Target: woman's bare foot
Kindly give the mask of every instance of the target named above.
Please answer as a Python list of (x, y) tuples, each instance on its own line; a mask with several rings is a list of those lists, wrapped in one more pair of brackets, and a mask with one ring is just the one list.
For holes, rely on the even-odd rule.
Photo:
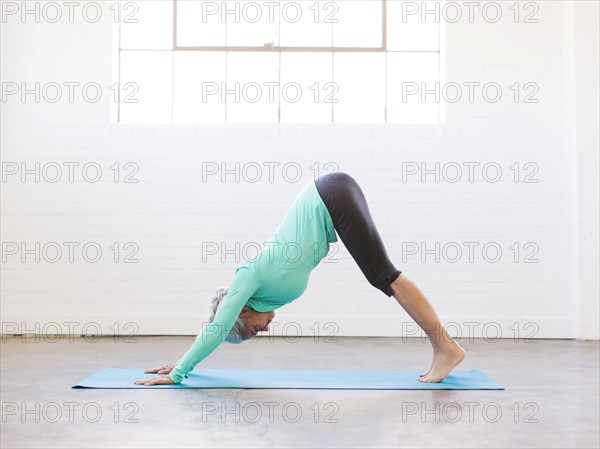
[(435, 361), (437, 357), (437, 352), (438, 351), (434, 350), (432, 358), (432, 361), (429, 370), (423, 373), (420, 373), (419, 377), (422, 377), (428, 375), (431, 371), (435, 363)]
[(419, 378), (419, 381), (424, 382), (433, 382), (433, 383), (442, 381), (450, 372), (457, 365), (465, 358), (466, 354), (465, 350), (457, 343), (451, 345), (448, 349), (438, 351), (436, 355), (434, 355), (434, 361), (430, 370), (424, 375)]

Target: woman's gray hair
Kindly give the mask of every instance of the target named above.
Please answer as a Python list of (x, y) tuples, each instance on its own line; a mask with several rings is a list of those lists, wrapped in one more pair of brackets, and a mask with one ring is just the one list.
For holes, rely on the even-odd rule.
[[(245, 328), (244, 318), (238, 317), (224, 341), (233, 344), (240, 344), (244, 342), (243, 335)], [(216, 290), (214, 298), (212, 298), (209, 310), (209, 323), (213, 321), (219, 306), (226, 297), (228, 291), (228, 287), (220, 287)]]

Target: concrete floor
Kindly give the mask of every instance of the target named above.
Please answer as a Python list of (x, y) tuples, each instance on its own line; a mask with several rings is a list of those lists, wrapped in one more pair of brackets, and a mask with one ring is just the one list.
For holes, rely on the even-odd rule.
[[(505, 387), (506, 391), (196, 390), (106, 390), (70, 389), (73, 384), (104, 367), (144, 368), (176, 362), (193, 341), (193, 337), (138, 337), (138, 343), (115, 342), (109, 337), (95, 343), (66, 339), (53, 343), (11, 337), (1, 343), (1, 387), (2, 415), (0, 444), (1, 448), (59, 448), (262, 447), (391, 447), (464, 448), (479, 447), (598, 448), (600, 444), (599, 429), (599, 341), (541, 340), (536, 344), (504, 340), (494, 343), (479, 340), (461, 342), (468, 356), (458, 369), (479, 369)], [(420, 370), (429, 366), (431, 351), (428, 343), (414, 338), (404, 342), (399, 338), (341, 338), (338, 343), (313, 342), (309, 337), (296, 342), (266, 338), (243, 346), (223, 345), (197, 367), (243, 369), (395, 369)]]

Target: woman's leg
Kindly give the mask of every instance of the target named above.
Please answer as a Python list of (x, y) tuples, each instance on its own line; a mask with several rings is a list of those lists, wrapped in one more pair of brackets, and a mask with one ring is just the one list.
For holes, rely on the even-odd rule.
[(354, 178), (343, 172), (334, 172), (321, 176), (315, 180), (316, 187), (331, 216), (336, 232), (370, 284), (381, 291), (389, 297), (393, 295), (391, 284), (401, 273), (390, 260), (380, 235), (373, 221), (364, 193)]
[(431, 369), (423, 374), (419, 380), (429, 382), (439, 382), (465, 357), (464, 351), (447, 333), (441, 324), (432, 306), (414, 284), (407, 279), (393, 264), (389, 258), (381, 238), (370, 213), (364, 193), (354, 178), (343, 172), (334, 172), (319, 177), (314, 183), (330, 214), (336, 231), (347, 249), (371, 285), (377, 288), (389, 297), (393, 296), (428, 336), (434, 351)]
[(438, 382), (444, 379), (454, 367), (464, 359), (465, 351), (446, 331), (432, 306), (417, 286), (404, 275), (400, 275), (391, 285), (393, 295), (397, 301), (423, 330), (428, 337), (434, 351), (432, 363), (429, 371), (421, 374), (420, 380), (426, 382)]

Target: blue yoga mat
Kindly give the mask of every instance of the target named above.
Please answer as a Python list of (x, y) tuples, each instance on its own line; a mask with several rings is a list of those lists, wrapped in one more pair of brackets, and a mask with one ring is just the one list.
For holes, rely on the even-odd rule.
[(106, 368), (78, 382), (73, 388), (126, 389), (148, 388), (153, 389), (168, 388), (225, 389), (346, 389), (369, 390), (505, 390), (480, 371), (475, 370), (451, 372), (444, 380), (438, 383), (418, 382), (419, 371), (368, 371), (322, 370), (210, 370), (192, 371), (180, 384), (145, 386), (132, 383), (140, 379), (155, 377), (158, 374), (147, 374), (141, 369)]

